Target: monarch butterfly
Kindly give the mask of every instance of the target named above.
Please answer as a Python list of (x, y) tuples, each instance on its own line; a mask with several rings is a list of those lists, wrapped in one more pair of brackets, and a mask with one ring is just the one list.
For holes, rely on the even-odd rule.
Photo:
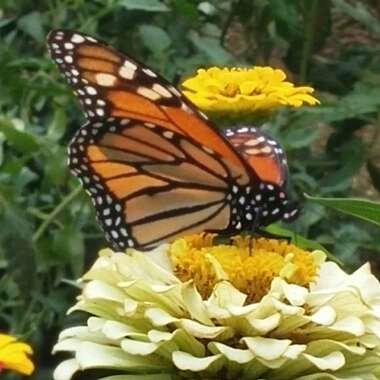
[(72, 173), (78, 178), (91, 198), (96, 210), (98, 219), (108, 241), (117, 249), (129, 247), (148, 249), (179, 236), (204, 231), (228, 233), (251, 229), (256, 226), (265, 226), (277, 220), (291, 220), (299, 214), (297, 206), (289, 201), (285, 189), (287, 174), (287, 165), (284, 153), (277, 142), (254, 128), (246, 127), (226, 130), (223, 134), (174, 87), (150, 69), (93, 38), (75, 31), (55, 30), (48, 35), (48, 47), (52, 57), (70, 84), (82, 105), (88, 120), (75, 134), (68, 148), (68, 163)]

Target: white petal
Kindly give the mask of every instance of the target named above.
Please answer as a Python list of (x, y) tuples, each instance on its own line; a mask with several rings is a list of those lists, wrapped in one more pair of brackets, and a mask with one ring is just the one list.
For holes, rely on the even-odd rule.
[[(169, 272), (161, 266), (153, 262), (147, 257), (146, 252), (144, 253), (133, 250), (132, 255), (133, 272), (136, 277), (144, 280), (148, 280), (152, 282), (156, 281), (163, 284), (178, 284), (181, 282), (173, 274), (171, 268)], [(168, 244), (163, 247), (159, 247), (154, 250), (158, 252), (158, 256), (164, 253), (162, 251), (168, 249)], [(152, 252), (151, 255), (155, 255)]]
[(150, 330), (147, 335), (150, 341), (154, 343), (158, 343), (170, 341), (174, 338), (174, 333), (165, 331), (156, 330), (152, 329), (154, 330)]
[(59, 334), (59, 340), (60, 340), (72, 337), (82, 337), (89, 336), (89, 328), (86, 326), (74, 326), (76, 327), (71, 327), (64, 330)]
[(207, 310), (201, 296), (197, 290), (194, 284), (190, 283), (186, 283), (188, 284), (184, 284), (181, 290), (182, 297), (187, 309), (191, 315), (193, 319), (194, 319), (202, 323), (207, 325), (212, 326), (213, 324), (207, 313)]
[(118, 340), (127, 336), (131, 336), (135, 337), (140, 336), (144, 336), (145, 334), (133, 327), (121, 322), (115, 321), (110, 320), (105, 323), (102, 329), (102, 331), (106, 337), (110, 338), (108, 339)]
[(54, 371), (54, 372), (53, 376), (54, 380), (70, 380), (75, 373), (80, 369), (78, 362), (74, 359), (70, 359), (62, 362), (58, 365)]
[(123, 305), (123, 309), (125, 313), (125, 315), (130, 317), (134, 316), (137, 311), (139, 305), (138, 302), (132, 299), (126, 297), (124, 300)]
[(185, 352), (177, 351), (172, 354), (172, 360), (176, 367), (182, 370), (188, 370), (193, 372), (197, 372), (206, 370), (212, 365), (218, 364), (216, 362), (221, 362), (219, 365), (222, 365), (222, 360), (222, 355), (219, 354), (211, 356), (200, 358), (191, 355)]
[(148, 333), (148, 337), (151, 342), (158, 343), (174, 341), (181, 351), (185, 351), (195, 356), (200, 357), (204, 356), (206, 351), (204, 345), (195, 338), (182, 329), (178, 329), (173, 332), (167, 332), (155, 330), (150, 330)]
[(149, 319), (153, 324), (155, 326), (165, 326), (171, 323), (173, 323), (179, 321), (177, 318), (171, 316), (170, 314), (163, 310), (158, 308), (150, 308), (145, 311), (145, 317)]
[(88, 299), (102, 299), (122, 303), (125, 297), (124, 293), (114, 286), (112, 286), (102, 281), (97, 280), (93, 280), (86, 285), (83, 290), (83, 295)]
[(292, 342), (288, 339), (276, 339), (260, 337), (245, 337), (241, 339), (255, 355), (266, 360), (274, 360), (279, 358), (283, 355)]
[(336, 317), (336, 313), (333, 307), (326, 305), (317, 310), (310, 318), (311, 321), (319, 325), (328, 326), (335, 322)]
[(184, 330), (188, 332), (191, 335), (198, 338), (211, 339), (216, 339), (214, 338), (223, 339), (227, 339), (232, 337), (234, 333), (230, 327), (226, 326), (206, 326), (195, 321), (187, 319), (181, 319), (180, 324)]
[(144, 253), (149, 259), (150, 260), (162, 268), (167, 272), (173, 274), (173, 270), (172, 265), (167, 252), (168, 252), (169, 244), (163, 244), (152, 250), (144, 252)]
[(127, 338), (122, 340), (121, 344), (121, 348), (126, 352), (133, 355), (140, 355), (144, 356), (149, 355), (156, 351), (159, 347), (159, 345), (155, 343), (147, 342), (143, 342)]
[(308, 294), (308, 290), (306, 288), (293, 284), (288, 284), (284, 280), (282, 284), (283, 288), (284, 294), (287, 299), (290, 303), (292, 305), (297, 306), (301, 306), (305, 304), (306, 298)]
[(87, 319), (88, 330), (93, 332), (97, 332), (101, 331), (103, 327), (107, 320), (102, 318), (95, 317), (91, 317)]
[(318, 368), (321, 370), (331, 370), (335, 371), (344, 366), (345, 362), (345, 358), (343, 354), (341, 352), (337, 351), (329, 354), (323, 357), (317, 357), (304, 353), (303, 356), (316, 366)]
[(211, 295), (207, 302), (208, 303), (213, 303), (218, 306), (222, 308), (226, 308), (232, 306), (238, 307), (242, 307), (245, 303), (247, 298), (247, 295), (241, 292), (233, 286), (230, 282), (226, 281), (222, 281), (217, 283), (213, 290)]
[(295, 306), (289, 305), (286, 304), (273, 298), (272, 297), (272, 302), (274, 307), (284, 315), (303, 315), (305, 311), (304, 310), (302, 307)]
[(285, 357), (293, 360), (298, 358), (300, 354), (304, 352), (307, 348), (307, 345), (296, 344), (292, 344), (294, 345), (289, 346), (283, 355)]
[(311, 283), (310, 287), (313, 292), (318, 290), (325, 289), (335, 288), (340, 286), (344, 283), (348, 276), (336, 263), (329, 261), (322, 264), (319, 270), (318, 278), (315, 284)]
[(116, 347), (106, 346), (88, 342), (84, 342), (79, 347), (77, 351), (76, 358), (81, 368), (81, 369), (96, 368), (132, 369), (136, 370), (153, 369), (161, 369), (168, 368), (164, 361), (153, 360), (152, 358), (147, 359), (142, 356), (131, 355)]
[(380, 285), (379, 281), (371, 272), (370, 264), (367, 263), (350, 275), (350, 283), (358, 289), (359, 289), (365, 303), (372, 305), (376, 305), (380, 306)]
[(281, 320), (281, 315), (280, 313), (276, 313), (272, 315), (271, 315), (266, 318), (261, 319), (249, 317), (247, 317), (247, 319), (251, 326), (256, 330), (262, 335), (266, 334), (277, 327), (278, 327), (279, 324)]
[(368, 318), (364, 318), (365, 322), (365, 326), (368, 330), (374, 334), (379, 338), (380, 338), (380, 320), (373, 317), (366, 317)]
[(212, 342), (209, 347), (212, 352), (218, 352), (222, 354), (229, 360), (240, 364), (244, 364), (249, 362), (254, 359), (254, 356), (250, 350), (239, 349), (231, 347), (227, 345), (217, 342)]
[(55, 344), (53, 348), (52, 352), (55, 353), (63, 351), (70, 352), (75, 352), (80, 344), (82, 343), (82, 340), (75, 338), (68, 338), (63, 340), (62, 340)]
[(332, 329), (339, 331), (347, 332), (356, 336), (359, 336), (364, 334), (365, 330), (365, 326), (363, 322), (358, 318), (349, 316), (345, 318), (340, 320), (339, 320), (331, 326), (329, 327)]
[(208, 261), (209, 261), (213, 268), (213, 273), (214, 271), (217, 280), (220, 281), (224, 280), (228, 280), (228, 276), (225, 271), (224, 271), (222, 266), (219, 262), (214, 256), (210, 254), (206, 254), (205, 256)]
[(232, 306), (228, 306), (227, 308), (231, 315), (236, 316), (244, 316), (248, 315), (253, 312), (259, 308), (260, 308), (260, 304), (258, 303), (254, 304), (250, 304), (240, 307)]

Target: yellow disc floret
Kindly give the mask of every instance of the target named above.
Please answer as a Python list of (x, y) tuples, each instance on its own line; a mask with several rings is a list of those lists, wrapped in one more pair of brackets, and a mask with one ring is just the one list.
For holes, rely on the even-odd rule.
[(280, 276), (285, 278), (288, 282), (307, 287), (316, 276), (318, 268), (318, 262), (313, 254), (283, 240), (259, 238), (254, 240), (249, 237), (238, 236), (232, 239), (232, 245), (222, 244), (214, 245), (215, 234), (201, 234), (178, 239), (171, 244), (169, 254), (176, 276), (183, 281), (193, 281), (203, 298), (207, 298), (211, 293), (215, 285), (220, 279), (210, 256), (218, 262), (228, 279), (235, 287), (247, 295), (247, 303), (259, 301), (268, 291), (274, 278)]

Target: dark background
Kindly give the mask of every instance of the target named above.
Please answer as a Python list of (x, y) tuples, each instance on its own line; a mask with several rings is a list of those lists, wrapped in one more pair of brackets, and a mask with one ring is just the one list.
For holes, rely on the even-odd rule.
[[(69, 175), (66, 165), (66, 149), (68, 141), (84, 120), (77, 103), (47, 54), (44, 38), (52, 28), (78, 29), (100, 38), (150, 66), (168, 79), (177, 83), (200, 67), (215, 65), (269, 65), (284, 69), (293, 82), (314, 86), (322, 103), (320, 107), (295, 110), (284, 110), (272, 116), (270, 132), (280, 140), (288, 153), (293, 189), (300, 196), (304, 193), (321, 196), (357, 196), (379, 200), (380, 180), (379, 130), (380, 126), (380, 9), (378, 1), (252, 0), (202, 2), (186, 0), (109, 0), (105, 1), (63, 0), (0, 0), (0, 330), (18, 335), (34, 345), (37, 370), (32, 379), (49, 379), (58, 358), (52, 357), (50, 352), (60, 330), (80, 319), (79, 315), (65, 317), (66, 309), (73, 304), (77, 292), (72, 283), (93, 261), (98, 249), (106, 244), (96, 225), (92, 208), (86, 195), (77, 189), (78, 182)], [(349, 270), (369, 259), (378, 271), (380, 244), (379, 231), (370, 225), (325, 209), (316, 203), (306, 202), (302, 217), (289, 228), (322, 244), (341, 259)]]

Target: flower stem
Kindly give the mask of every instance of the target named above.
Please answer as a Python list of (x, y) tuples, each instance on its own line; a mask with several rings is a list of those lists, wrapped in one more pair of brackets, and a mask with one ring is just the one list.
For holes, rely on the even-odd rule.
[(33, 243), (36, 243), (41, 237), (45, 231), (45, 230), (49, 225), (57, 216), (75, 197), (81, 193), (82, 189), (80, 186), (76, 188), (63, 199), (47, 217), (34, 234), (32, 238)]

